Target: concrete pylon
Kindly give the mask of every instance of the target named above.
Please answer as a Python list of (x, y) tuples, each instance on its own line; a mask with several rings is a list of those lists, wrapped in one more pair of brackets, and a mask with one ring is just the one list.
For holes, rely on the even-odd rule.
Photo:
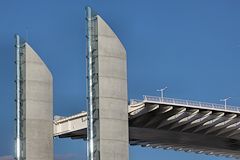
[(20, 159), (33, 160), (53, 160), (53, 136), (52, 138), (53, 131), (53, 127), (52, 123), (53, 117), (53, 81), (52, 74), (44, 63), (34, 50), (30, 47), (28, 43), (24, 43), (21, 47), (21, 60), (20, 58), (21, 66), (21, 108), (22, 120), (21, 124), (22, 132), (21, 138), (22, 149), (24, 157)]
[(90, 8), (88, 7), (88, 49), (88, 85), (89, 93), (88, 102), (89, 129), (88, 133), (89, 147), (89, 160), (128, 160), (129, 137), (128, 128), (128, 107), (127, 84), (127, 75), (126, 52), (124, 47), (118, 38), (112, 30), (100, 16), (92, 12)]

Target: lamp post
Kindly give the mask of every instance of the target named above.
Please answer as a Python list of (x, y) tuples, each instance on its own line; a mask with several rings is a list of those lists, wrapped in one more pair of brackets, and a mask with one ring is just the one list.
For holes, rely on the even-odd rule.
[(228, 100), (232, 97), (227, 97), (229, 98), (221, 99), (219, 100), (224, 102), (225, 111), (227, 107), (227, 100)]
[(161, 99), (163, 99), (164, 93), (163, 95), (164, 91), (165, 89), (166, 91), (167, 87), (165, 87), (161, 89), (158, 89), (155, 91), (160, 92), (161, 96)]

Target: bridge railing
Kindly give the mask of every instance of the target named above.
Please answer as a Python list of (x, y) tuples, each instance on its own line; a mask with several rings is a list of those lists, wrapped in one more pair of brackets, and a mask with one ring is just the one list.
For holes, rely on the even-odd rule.
[(131, 99), (130, 102), (131, 105), (139, 103), (143, 101), (144, 100), (135, 99)]
[[(239, 107), (227, 105), (227, 106), (220, 104), (210, 103), (197, 101), (187, 100), (171, 98), (163, 98), (155, 96), (151, 96), (143, 95), (144, 101), (159, 102), (165, 103), (167, 104), (178, 105), (182, 105), (192, 107), (200, 108), (207, 109), (205, 108), (213, 109), (217, 109), (229, 111), (240, 112), (240, 108)], [(131, 104), (135, 104), (138, 103), (143, 101), (141, 100), (131, 100)]]

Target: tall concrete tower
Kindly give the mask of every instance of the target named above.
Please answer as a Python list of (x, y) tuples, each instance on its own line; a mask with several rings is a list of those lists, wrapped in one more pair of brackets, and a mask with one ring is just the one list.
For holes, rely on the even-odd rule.
[(16, 45), (17, 63), (17, 95), (16, 104), (17, 102), (16, 117), (16, 160), (53, 160), (53, 127), (52, 123), (53, 117), (53, 92), (52, 81), (53, 81), (51, 73), (47, 67), (41, 59), (34, 50), (30, 47), (28, 43), (20, 44), (20, 37), (16, 36), (17, 41)]
[(88, 6), (86, 9), (87, 13), (87, 20), (88, 32), (87, 36), (88, 44), (87, 54), (88, 74), (88, 151), (88, 160), (128, 160), (128, 146), (129, 142), (128, 127), (128, 113), (127, 80), (127, 75), (126, 52), (124, 47), (118, 38), (109, 26), (104, 21), (101, 17), (91, 10)]

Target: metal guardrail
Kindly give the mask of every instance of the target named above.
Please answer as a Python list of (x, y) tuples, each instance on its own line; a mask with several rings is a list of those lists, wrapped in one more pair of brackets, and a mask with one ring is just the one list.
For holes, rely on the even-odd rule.
[(240, 108), (236, 106), (232, 106), (228, 105), (226, 106), (221, 104), (217, 104), (204, 102), (188, 100), (179, 99), (171, 98), (163, 98), (155, 96), (149, 96), (145, 95), (143, 96), (144, 100), (140, 100), (132, 99), (130, 102), (132, 105), (135, 104), (145, 101), (158, 102), (167, 103), (165, 104), (179, 105), (183, 106), (181, 105), (192, 107), (200, 108), (207, 109), (205, 108), (214, 109), (218, 109), (222, 110), (238, 112), (240, 113)]

